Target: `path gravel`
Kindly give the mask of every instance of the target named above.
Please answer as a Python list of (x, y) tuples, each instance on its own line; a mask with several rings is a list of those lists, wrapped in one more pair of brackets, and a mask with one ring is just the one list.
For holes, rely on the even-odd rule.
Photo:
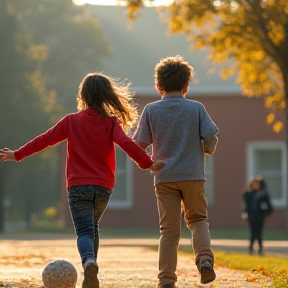
[[(51, 240), (0, 240), (0, 287), (15, 288), (28, 288), (41, 287), (42, 283), (41, 274), (44, 267), (50, 262), (56, 259), (64, 259), (69, 261), (74, 265), (78, 272), (78, 279), (77, 288), (80, 288), (83, 278), (83, 274), (79, 255), (76, 247), (76, 243), (75, 239), (64, 239), (60, 240), (55, 239)], [(99, 275), (101, 280), (102, 288), (114, 287), (121, 288), (123, 287), (144, 288), (156, 287), (157, 279), (157, 242), (147, 239), (134, 240), (136, 241), (121, 239), (123, 240), (102, 239), (99, 253), (98, 262), (100, 269)], [(247, 281), (249, 275), (240, 271), (236, 271), (221, 267), (218, 267), (216, 262), (216, 269), (217, 279), (210, 288), (222, 288), (233, 287), (257, 288), (261, 287), (261, 278), (256, 277), (256, 281), (251, 282)], [(178, 287), (199, 287), (197, 284), (199, 276), (193, 259), (194, 255), (185, 255), (180, 253), (178, 261)]]

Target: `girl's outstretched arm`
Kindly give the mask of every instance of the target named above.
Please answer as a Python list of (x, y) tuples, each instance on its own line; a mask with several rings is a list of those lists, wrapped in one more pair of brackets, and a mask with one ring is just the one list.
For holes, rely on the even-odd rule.
[(7, 148), (0, 149), (0, 161), (15, 161), (19, 162), (25, 158), (42, 151), (49, 147), (53, 146), (67, 139), (67, 135), (66, 131), (67, 123), (69, 120), (69, 113), (51, 128), (44, 133), (36, 137), (25, 144), (18, 149), (14, 151)]
[(13, 151), (8, 148), (3, 148), (5, 149), (0, 149), (0, 160), (4, 162), (9, 161), (16, 161), (14, 154), (14, 151)]

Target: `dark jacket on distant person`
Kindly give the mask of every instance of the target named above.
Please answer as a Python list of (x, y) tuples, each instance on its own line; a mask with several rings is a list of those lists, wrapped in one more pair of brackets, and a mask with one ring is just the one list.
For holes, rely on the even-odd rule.
[(246, 204), (245, 213), (246, 211), (248, 215), (248, 219), (252, 217), (265, 217), (271, 214), (272, 210), (272, 206), (270, 200), (269, 194), (266, 190), (262, 190), (258, 191), (252, 190), (253, 191), (245, 192), (243, 196), (245, 204)]

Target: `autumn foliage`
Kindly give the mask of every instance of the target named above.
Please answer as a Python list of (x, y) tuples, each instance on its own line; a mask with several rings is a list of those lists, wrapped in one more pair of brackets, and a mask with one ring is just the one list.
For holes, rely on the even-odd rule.
[[(250, 97), (265, 97), (265, 105), (270, 111), (266, 122), (273, 125), (274, 131), (279, 132), (284, 125), (275, 118), (275, 113), (279, 110), (286, 110), (286, 119), (288, 115), (287, 103), (288, 96), (288, 0), (177, 0), (160, 11), (169, 27), (169, 33), (185, 33), (193, 43), (193, 48), (198, 49), (207, 48), (211, 60), (218, 63), (223, 63), (222, 75), (225, 79), (233, 74), (237, 74), (237, 81), (241, 86), (244, 95)], [(128, 7), (130, 13), (143, 6), (146, 1), (136, 0), (127, 0)]]

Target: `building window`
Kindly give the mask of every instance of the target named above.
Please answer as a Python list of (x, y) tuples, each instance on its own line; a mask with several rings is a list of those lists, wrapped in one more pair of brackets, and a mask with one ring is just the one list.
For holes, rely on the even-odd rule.
[(123, 150), (116, 145), (116, 182), (111, 198), (109, 205), (109, 208), (128, 209), (132, 207), (133, 203), (133, 192), (132, 194), (133, 188), (133, 163), (132, 161)]
[(252, 142), (248, 144), (247, 149), (247, 174), (248, 180), (252, 178), (255, 174), (259, 174), (263, 176), (265, 180), (267, 187), (269, 193), (274, 207), (282, 208), (286, 207), (287, 203), (287, 176), (286, 147), (284, 142), (270, 141), (260, 141), (258, 142)]
[(205, 169), (206, 187), (206, 196), (208, 203), (208, 205), (212, 205), (214, 202), (214, 184), (213, 165), (213, 156), (205, 156)]

